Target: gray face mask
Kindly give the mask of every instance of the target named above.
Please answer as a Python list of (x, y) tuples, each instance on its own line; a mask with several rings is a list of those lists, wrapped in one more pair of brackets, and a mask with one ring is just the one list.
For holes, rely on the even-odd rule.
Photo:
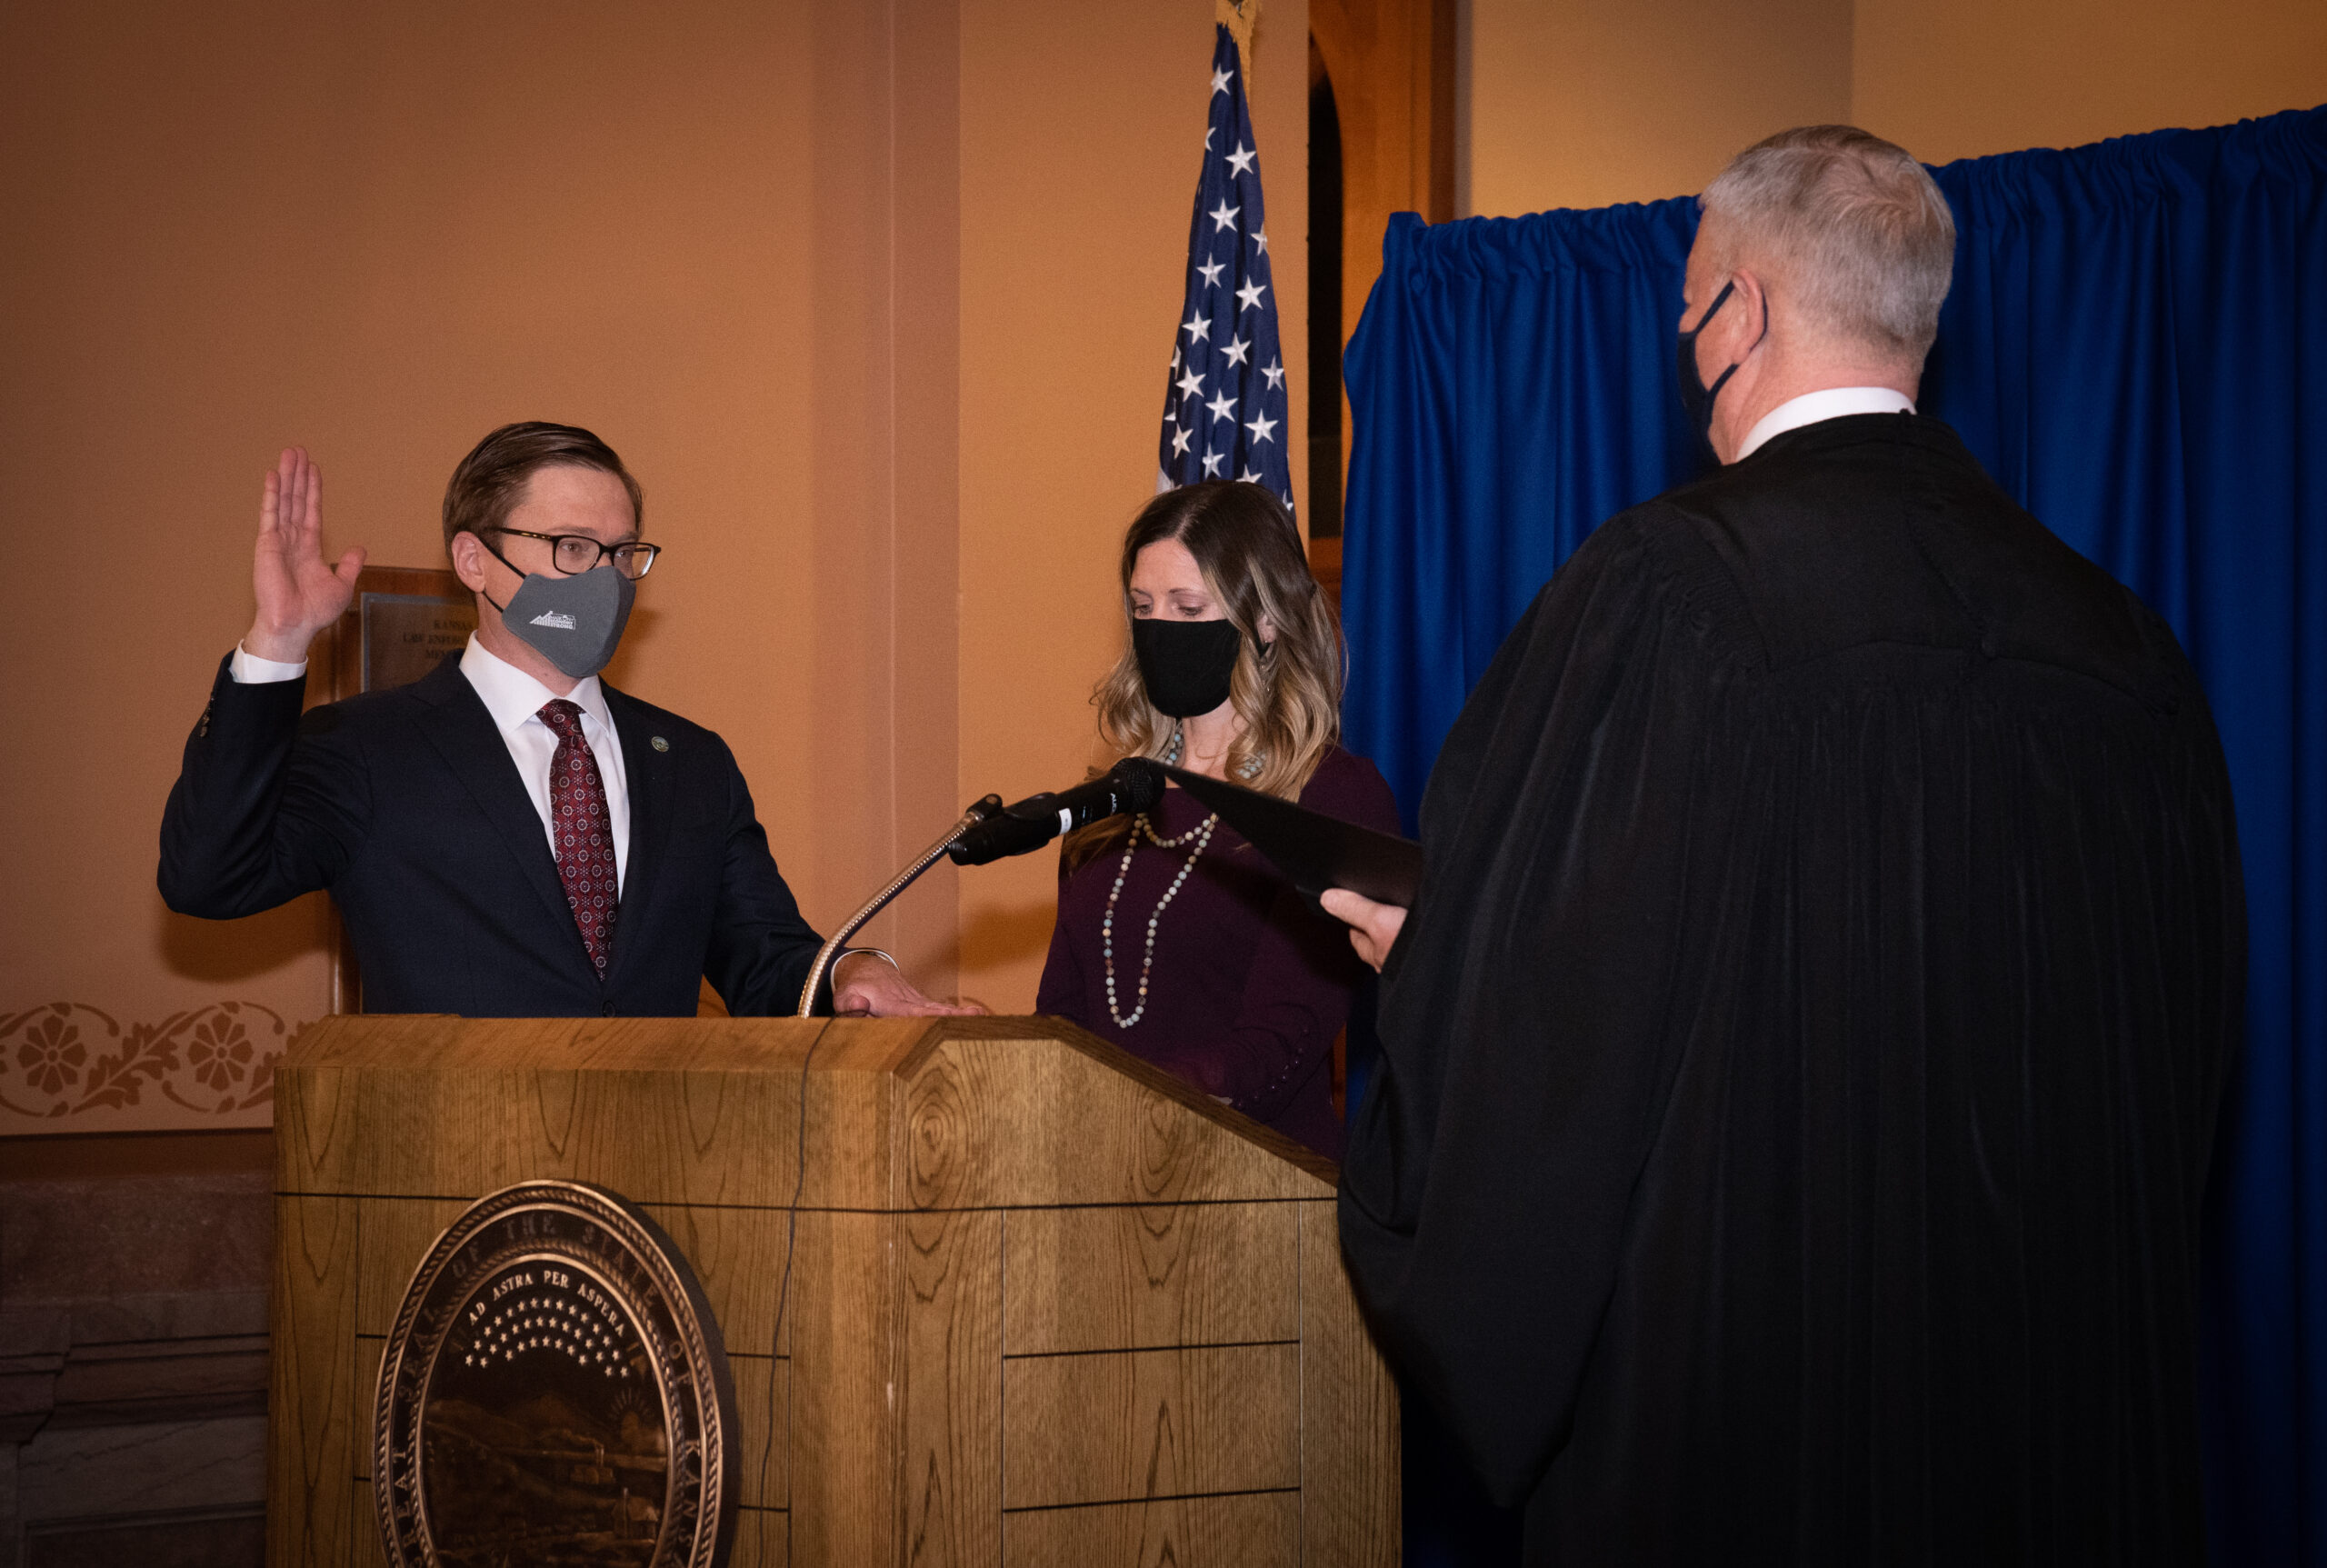
[(576, 680), (598, 674), (614, 656), (635, 600), (635, 583), (609, 565), (566, 577), (529, 573), (506, 606), (499, 605), (506, 630), (544, 655), (561, 674)]

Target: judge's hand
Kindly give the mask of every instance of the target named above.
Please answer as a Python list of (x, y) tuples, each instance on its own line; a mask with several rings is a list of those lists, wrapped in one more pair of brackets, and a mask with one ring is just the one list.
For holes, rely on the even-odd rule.
[(1405, 921), (1409, 911), (1400, 906), (1377, 903), (1346, 889), (1332, 888), (1322, 894), (1321, 902), (1326, 912), (1351, 926), (1351, 943), (1361, 958), (1379, 973)]
[(836, 1015), (914, 1016), (980, 1015), (988, 1010), (974, 1002), (957, 1004), (934, 1001), (912, 985), (892, 964), (875, 953), (857, 952), (845, 954), (834, 965), (834, 1011)]
[(253, 574), (257, 615), (242, 648), (252, 656), (285, 663), (303, 663), (315, 635), (339, 617), (350, 604), (366, 553), (360, 547), (345, 552), (335, 567), (325, 564), (321, 551), (319, 470), (304, 447), (285, 449), (275, 470), (265, 476)]

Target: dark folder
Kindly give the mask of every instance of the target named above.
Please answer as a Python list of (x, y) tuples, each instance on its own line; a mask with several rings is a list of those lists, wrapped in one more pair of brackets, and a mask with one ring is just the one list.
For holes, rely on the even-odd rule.
[(1329, 887), (1343, 887), (1380, 903), (1412, 907), (1423, 866), (1420, 844), (1310, 810), (1289, 801), (1177, 768), (1163, 769), (1170, 778), (1255, 845), (1303, 893), (1313, 898)]

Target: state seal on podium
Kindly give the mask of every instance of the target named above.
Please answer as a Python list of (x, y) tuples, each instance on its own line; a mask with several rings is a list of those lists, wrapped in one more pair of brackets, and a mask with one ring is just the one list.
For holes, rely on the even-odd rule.
[(408, 1285), (383, 1356), (375, 1412), (375, 1491), (384, 1546), (394, 1568), (722, 1568), (735, 1533), (739, 1446), (733, 1387), (719, 1327), (683, 1253), (646, 1214), (616, 1194), (584, 1183), (544, 1180), (505, 1188), (474, 1203), (435, 1242)]

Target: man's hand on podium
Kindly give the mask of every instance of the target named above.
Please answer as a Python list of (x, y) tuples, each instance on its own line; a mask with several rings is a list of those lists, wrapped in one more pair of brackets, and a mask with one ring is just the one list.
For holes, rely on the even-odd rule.
[(1378, 903), (1343, 888), (1325, 890), (1320, 901), (1325, 911), (1351, 927), (1351, 943), (1360, 957), (1378, 973), (1403, 926), (1408, 912), (1404, 907)]
[(931, 999), (909, 983), (885, 955), (867, 951), (854, 951), (843, 955), (834, 967), (833, 989), (834, 1015), (913, 1016), (984, 1015), (989, 1010), (977, 1003), (948, 1004)]

